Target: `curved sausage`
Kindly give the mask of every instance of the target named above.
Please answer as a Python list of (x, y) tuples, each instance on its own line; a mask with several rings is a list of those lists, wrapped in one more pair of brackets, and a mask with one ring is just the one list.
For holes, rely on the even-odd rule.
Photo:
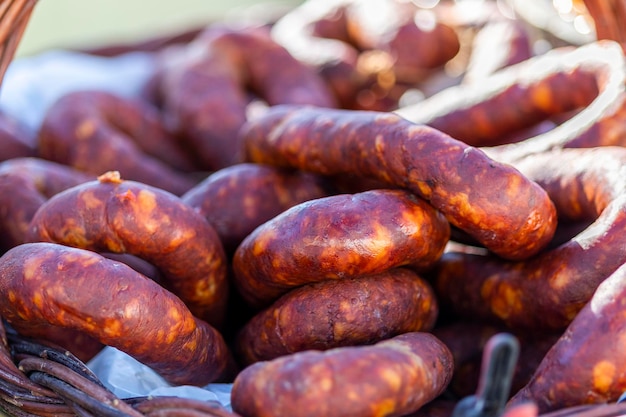
[(253, 92), (270, 105), (283, 104), (304, 104), (328, 107), (335, 107), (334, 99), (323, 81), (312, 69), (295, 59), (281, 46), (270, 38), (268, 30), (263, 28), (233, 29), (213, 27), (206, 30), (183, 51), (176, 64), (165, 63), (158, 80), (163, 110), (171, 128), (182, 136), (197, 155), (201, 169), (214, 171), (242, 161), (240, 143), (237, 139), (237, 132), (248, 118), (249, 92)]
[(550, 241), (556, 226), (556, 213), (552, 203), (543, 189), (510, 166), (495, 162), (482, 152), (429, 127), (416, 125), (390, 113), (279, 106), (259, 118), (248, 123), (241, 131), (249, 161), (293, 167), (327, 175), (352, 174), (378, 179), (397, 186), (406, 188), (427, 200), (447, 217), (451, 224), (467, 232), (497, 255), (510, 259), (523, 259), (534, 255)]
[(43, 158), (71, 166), (77, 169), (97, 176), (109, 171), (119, 171), (126, 178), (155, 186), (179, 195), (191, 188), (197, 181), (187, 172), (195, 169), (192, 161), (172, 135), (166, 129), (157, 110), (146, 103), (121, 97), (104, 91), (77, 91), (68, 93), (53, 103), (44, 117), (38, 136), (39, 155)]
[(83, 172), (62, 164), (34, 157), (22, 157), (0, 162), (0, 201), (2, 205), (0, 212), (0, 251), (4, 251), (19, 244), (26, 242), (30, 223), (35, 213), (44, 202), (57, 193), (69, 188), (93, 179), (93, 177)]
[[(604, 145), (622, 145), (624, 136), (625, 92), (626, 67), (622, 50), (617, 43), (610, 41), (599, 41), (573, 49), (557, 49), (502, 70), (490, 77), (488, 82), (451, 87), (432, 97), (417, 104), (398, 109), (395, 113), (413, 122), (427, 124), (473, 146), (481, 146), (490, 157), (499, 161), (511, 162), (531, 154), (564, 147), (588, 147)], [(494, 146), (500, 138), (511, 132), (532, 126), (550, 117), (582, 108), (580, 112), (554, 129), (514, 144)]]
[(258, 227), (238, 247), (233, 258), (233, 278), (238, 291), (249, 304), (257, 308), (266, 306), (291, 289), (305, 284), (332, 279), (341, 279), (382, 272), (395, 267), (409, 265), (413, 268), (425, 269), (431, 266), (439, 259), (449, 238), (449, 225), (443, 216), (426, 202), (403, 190), (373, 190), (362, 193), (335, 195), (298, 204)]
[(367, 345), (404, 333), (415, 331), (430, 331), (434, 326), (438, 311), (437, 301), (429, 284), (409, 269), (397, 268), (379, 274), (314, 283), (292, 290), (280, 298), (269, 307), (255, 315), (239, 332), (235, 345), (239, 360), (248, 364), (310, 349), (323, 350), (344, 346)]
[(194, 317), (184, 304), (176, 296), (124, 264), (110, 260), (90, 251), (52, 243), (37, 242), (15, 246), (0, 258), (0, 313), (18, 332), (31, 337), (54, 334), (49, 330), (51, 326), (83, 332), (105, 344), (116, 347), (149, 366), (171, 383), (201, 385), (227, 377), (227, 373), (233, 371), (229, 351), (219, 332), (206, 323)]
[(360, 1), (356, 0), (309, 0), (292, 9), (276, 22), (272, 28), (272, 37), (298, 59), (317, 69), (331, 87), (342, 108), (350, 109), (389, 110), (397, 107), (400, 94), (393, 91), (399, 89), (403, 92), (413, 83), (423, 79), (432, 70), (440, 67), (456, 55), (461, 47), (455, 30), (440, 22), (435, 14), (410, 2), (391, 0)]
[(227, 253), (232, 254), (241, 241), (257, 227), (294, 205), (313, 199), (328, 196), (331, 190), (324, 178), (309, 173), (259, 164), (241, 163), (216, 171), (180, 197), (182, 200), (206, 218), (215, 229)]
[(531, 401), (537, 404), (541, 413), (584, 404), (603, 404), (617, 401), (626, 389), (626, 355), (622, 345), (626, 337), (626, 322), (623, 315), (626, 297), (626, 266), (622, 265), (601, 283), (589, 301), (570, 324), (563, 334), (542, 360), (528, 384), (515, 394), (509, 402), (508, 407)]
[(38, 151), (34, 132), (30, 131), (21, 121), (5, 113), (0, 112), (0, 161), (3, 161), (15, 158), (29, 157), (33, 157), (37, 156)]
[(280, 415), (295, 417), (399, 416), (413, 412), (442, 393), (450, 380), (453, 368), (450, 352), (441, 342), (429, 333), (413, 332), (403, 334), (370, 346), (336, 348), (322, 352), (316, 351), (306, 351), (265, 362), (259, 362), (244, 369), (235, 379), (232, 391), (231, 402), (234, 411), (248, 417), (266, 417)]
[(480, 317), (506, 322), (511, 328), (564, 329), (591, 297), (597, 286), (626, 260), (626, 235), (622, 232), (626, 226), (626, 186), (623, 168), (626, 164), (626, 147), (599, 147), (588, 149), (566, 149), (534, 155), (518, 163), (519, 170), (545, 188), (555, 205), (561, 220), (577, 221), (592, 220), (591, 224), (566, 242), (525, 261), (511, 262), (488, 256), (455, 252), (444, 253), (433, 275), (434, 285), (444, 310), (450, 310), (465, 316)]
[(102, 175), (96, 180), (85, 183), (55, 195), (42, 205), (33, 218), (30, 226), (29, 237), (31, 241), (48, 241), (102, 252), (127, 253), (139, 257), (157, 266), (162, 273), (163, 285), (181, 298), (196, 316), (218, 327), (223, 319), (228, 289), (226, 278), (226, 258), (217, 234), (208, 222), (174, 195), (160, 189), (132, 181), (121, 180), (118, 173), (112, 172)]

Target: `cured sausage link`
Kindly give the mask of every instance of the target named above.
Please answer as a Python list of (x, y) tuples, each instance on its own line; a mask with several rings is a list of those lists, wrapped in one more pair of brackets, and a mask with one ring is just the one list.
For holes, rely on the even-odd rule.
[(255, 307), (264, 307), (291, 289), (306, 284), (327, 280), (337, 280), (384, 272), (397, 266), (407, 266), (419, 270), (426, 270), (434, 265), (443, 252), (450, 235), (450, 227), (443, 215), (423, 200), (404, 190), (371, 190), (363, 193), (335, 195), (308, 201), (294, 206), (255, 229), (238, 247), (233, 258), (233, 278), (239, 292), (248, 303)]
[(200, 215), (174, 195), (158, 188), (132, 181), (123, 181), (115, 171), (100, 175), (97, 180), (86, 182), (57, 194), (42, 204), (32, 219), (29, 232), (29, 241), (47, 241), (102, 252), (124, 253), (134, 255), (156, 266), (163, 274), (162, 284), (182, 299), (196, 316), (215, 326), (220, 326), (224, 318), (228, 288), (226, 280), (226, 256), (214, 228)]
[(437, 265), (434, 282), (443, 309), (451, 308), (460, 315), (504, 320), (512, 328), (556, 329), (563, 330), (591, 297), (598, 285), (626, 261), (626, 237), (623, 232), (626, 222), (626, 185), (624, 171), (626, 164), (626, 149), (622, 147), (598, 147), (590, 149), (565, 149), (534, 155), (518, 163), (519, 170), (545, 188), (556, 207), (562, 221), (590, 221), (590, 225), (569, 240), (528, 260), (517, 262), (511, 262), (488, 256), (450, 251), (444, 254)]
[(353, 174), (378, 179), (393, 185), (403, 187), (426, 199), (446, 216), (450, 223), (465, 231), (499, 256), (510, 259), (523, 259), (534, 255), (550, 241), (556, 226), (556, 212), (554, 206), (543, 189), (525, 177), (513, 167), (493, 161), (482, 152), (432, 128), (414, 124), (396, 115), (382, 112), (358, 111), (287, 106), (276, 106), (263, 116), (247, 123), (241, 131), (248, 161), (294, 167), (326, 175)]
[(47, 336), (51, 326), (83, 332), (108, 345), (116, 347), (149, 366), (171, 383), (201, 385), (223, 378), (233, 369), (229, 351), (219, 332), (203, 321), (195, 318), (179, 298), (124, 264), (110, 260), (90, 251), (51, 243), (37, 242), (20, 245), (8, 251), (0, 260), (0, 313), (18, 332), (31, 337)]
[(339, 417), (356, 416), (365, 417), (405, 415), (416, 410), (439, 395), (446, 387), (452, 377), (453, 361), (448, 348), (430, 333), (412, 332), (368, 346), (335, 348), (324, 352), (308, 351), (252, 365), (242, 371), (235, 379), (232, 392), (231, 401), (234, 411), (247, 417), (289, 416), (294, 417)]

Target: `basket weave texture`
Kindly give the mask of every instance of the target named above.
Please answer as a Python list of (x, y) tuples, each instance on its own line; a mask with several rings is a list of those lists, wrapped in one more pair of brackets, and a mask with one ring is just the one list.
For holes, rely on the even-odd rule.
[(8, 66), (15, 54), (37, 0), (2, 0), (0, 3), (0, 82), (1, 82)]
[(151, 397), (141, 397), (120, 399), (104, 386), (85, 364), (68, 351), (52, 346), (48, 343), (23, 338), (6, 325), (0, 321), (0, 411), (12, 416), (21, 417), (52, 416), (77, 416), (81, 417), (94, 416), (130, 417), (153, 416), (165, 417), (172, 416), (207, 417), (233, 417), (238, 416), (215, 402), (165, 396)]

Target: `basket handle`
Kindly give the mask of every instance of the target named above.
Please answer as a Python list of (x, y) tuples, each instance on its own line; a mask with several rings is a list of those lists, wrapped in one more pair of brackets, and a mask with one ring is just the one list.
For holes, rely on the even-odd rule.
[(2, 81), (5, 73), (9, 65), (12, 60), (25, 30), (33, 9), (38, 0), (5, 0), (0, 3), (0, 84)]

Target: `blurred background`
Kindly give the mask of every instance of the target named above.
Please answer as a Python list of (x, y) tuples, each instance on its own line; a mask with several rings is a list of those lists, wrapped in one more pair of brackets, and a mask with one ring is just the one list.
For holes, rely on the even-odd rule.
[(39, 0), (17, 52), (17, 56), (26, 56), (54, 48), (70, 47), (74, 48), (93, 47), (142, 39), (179, 32), (187, 28), (197, 27), (216, 19), (223, 18), (243, 10), (254, 9), (260, 13), (271, 7), (279, 8), (288, 7), (301, 3), (301, 0), (230, 0), (226, 2), (214, 0), (178, 0), (174, 1), (156, 0)]

